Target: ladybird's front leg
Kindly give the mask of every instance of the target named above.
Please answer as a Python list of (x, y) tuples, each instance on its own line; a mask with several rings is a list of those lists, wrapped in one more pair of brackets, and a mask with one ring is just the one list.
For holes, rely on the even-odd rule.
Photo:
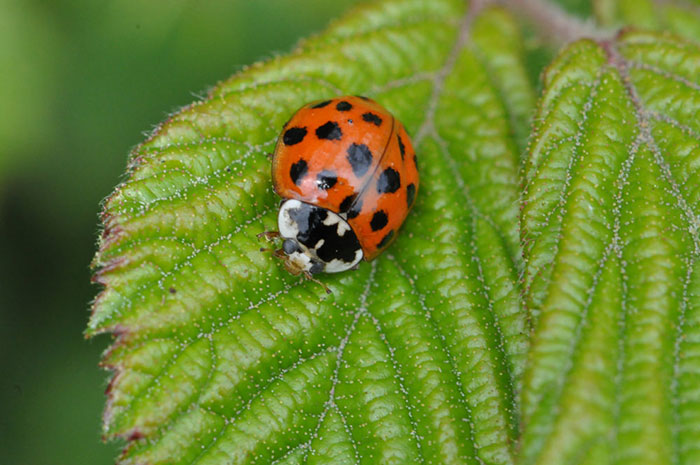
[(327, 294), (331, 294), (332, 292), (324, 283), (317, 279), (313, 277), (313, 275), (308, 271), (303, 271), (305, 278), (318, 284), (323, 287), (326, 293)]
[[(269, 252), (276, 258), (285, 262), (286, 264), (288, 258), (283, 249), (282, 249), (281, 249), (259, 248), (260, 252)], [(298, 272), (296, 273), (292, 273), (294, 274), (298, 274)]]

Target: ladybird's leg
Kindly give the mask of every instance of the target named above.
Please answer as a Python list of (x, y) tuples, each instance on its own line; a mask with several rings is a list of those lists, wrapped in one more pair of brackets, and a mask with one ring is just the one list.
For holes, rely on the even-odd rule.
[(306, 278), (307, 279), (316, 283), (323, 287), (327, 294), (331, 294), (332, 292), (324, 283), (313, 277), (313, 276), (310, 272), (306, 271), (302, 272)]
[(265, 231), (258, 234), (257, 235), (258, 239), (263, 238), (263, 237), (269, 241), (273, 241), (272, 240), (280, 237), (280, 235), (279, 231)]

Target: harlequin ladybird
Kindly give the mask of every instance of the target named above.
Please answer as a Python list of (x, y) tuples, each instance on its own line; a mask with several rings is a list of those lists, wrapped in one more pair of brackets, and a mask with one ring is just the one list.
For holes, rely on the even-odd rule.
[(369, 262), (382, 252), (395, 238), (398, 230), (414, 203), (419, 185), (416, 157), (409, 137), (402, 124), (380, 105), (366, 97), (346, 96), (327, 100), (312, 102), (299, 109), (285, 125), (279, 137), (272, 159), (272, 176), (275, 192), (282, 197), (278, 218), (279, 231), (267, 236), (282, 236), (283, 246), (275, 254), (284, 260), (286, 268), (293, 274), (305, 273), (307, 277), (321, 272), (336, 273), (355, 268), (363, 258)]

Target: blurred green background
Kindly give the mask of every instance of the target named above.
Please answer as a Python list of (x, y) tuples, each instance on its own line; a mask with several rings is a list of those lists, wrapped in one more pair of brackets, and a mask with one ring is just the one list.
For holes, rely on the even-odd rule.
[(95, 249), (100, 202), (121, 179), (129, 150), (171, 112), (205, 94), (207, 88), (248, 64), (290, 50), (299, 38), (323, 29), (330, 19), (341, 14), (356, 0), (124, 0), (102, 1), (78, 0), (0, 0), (0, 251), (0, 463), (13, 465), (112, 464), (121, 444), (100, 442), (100, 420), (108, 374), (96, 366), (109, 341), (108, 335), (86, 342), (82, 333), (87, 320), (89, 304), (99, 289), (90, 283), (89, 264)]

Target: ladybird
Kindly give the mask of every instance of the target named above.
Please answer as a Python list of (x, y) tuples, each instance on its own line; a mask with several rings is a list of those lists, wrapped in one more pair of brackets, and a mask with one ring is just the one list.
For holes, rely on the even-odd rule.
[(335, 273), (356, 268), (361, 260), (371, 261), (390, 245), (415, 201), (419, 185), (417, 161), (411, 141), (402, 124), (375, 101), (362, 96), (346, 96), (332, 99), (312, 102), (299, 109), (284, 126), (272, 155), (272, 178), (275, 192), (282, 198), (278, 216), (279, 232), (267, 233), (268, 237), (282, 237), (282, 247), (274, 253), (284, 261), (286, 269), (294, 274), (304, 273), (308, 277), (322, 272)]

